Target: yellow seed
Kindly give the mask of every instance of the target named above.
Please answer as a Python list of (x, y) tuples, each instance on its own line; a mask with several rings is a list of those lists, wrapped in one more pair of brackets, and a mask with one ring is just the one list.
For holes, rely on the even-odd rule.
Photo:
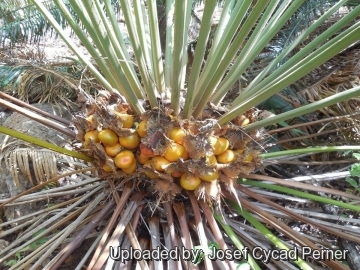
[(224, 164), (229, 163), (235, 160), (236, 156), (234, 152), (234, 151), (227, 149), (229, 150), (227, 150), (223, 153), (217, 156), (217, 160), (219, 163), (223, 163)]
[(100, 141), (106, 146), (110, 146), (114, 145), (118, 143), (118, 138), (117, 134), (113, 131), (109, 129), (105, 129), (101, 131), (98, 136)]
[(105, 146), (105, 151), (110, 157), (114, 157), (118, 154), (119, 154), (122, 149), (121, 145), (118, 143), (114, 144), (116, 145), (109, 146)]
[[(149, 169), (150, 170), (146, 170), (145, 173), (145, 175), (151, 179), (154, 179), (159, 178), (157, 174)], [(145, 161), (144, 168), (151, 168), (152, 160), (150, 160), (146, 162)]]
[(153, 157), (155, 156), (152, 149), (142, 143), (140, 143), (140, 150), (143, 155), (149, 157)]
[(189, 190), (189, 191), (194, 190), (201, 184), (201, 180), (200, 178), (193, 175), (191, 174), (185, 173), (181, 176), (180, 180), (180, 184), (184, 189)]
[(235, 121), (234, 123), (239, 126), (243, 127), (249, 124), (250, 123), (250, 119), (243, 115), (241, 115), (239, 116), (234, 119)]
[(138, 135), (142, 138), (147, 136), (147, 132), (146, 128), (147, 122), (143, 120), (144, 121), (141, 121), (137, 127), (137, 131)]
[(124, 128), (130, 128), (132, 127), (134, 123), (133, 116), (128, 114), (121, 113), (114, 111), (115, 115), (122, 121), (123, 127)]
[(212, 166), (216, 166), (217, 162), (217, 160), (215, 156), (213, 155), (209, 156), (207, 156), (206, 159), (206, 163), (207, 161), (208, 165)]
[(133, 153), (132, 152), (128, 150), (125, 150), (121, 152), (115, 157), (114, 162), (117, 167), (122, 169), (126, 169), (132, 166), (135, 161), (135, 157)]
[(156, 170), (161, 172), (165, 170), (163, 168), (162, 166), (170, 164), (170, 162), (168, 160), (161, 156), (156, 156), (152, 158), (152, 160), (154, 167)]
[(150, 157), (143, 155), (140, 151), (140, 153), (136, 155), (136, 157), (137, 161), (141, 164), (145, 164), (149, 159), (150, 161)]
[(208, 182), (211, 182), (219, 178), (219, 172), (217, 171), (215, 171), (210, 173), (204, 174), (199, 176), (200, 178), (201, 179)]
[(105, 163), (102, 167), (103, 170), (107, 172), (112, 172), (113, 170), (111, 167), (106, 164)]
[(250, 124), (250, 119), (246, 117), (242, 120), (241, 127), (247, 126), (246, 125)]
[(186, 135), (185, 131), (181, 128), (179, 127), (175, 127), (170, 131), (169, 138), (175, 142), (179, 144), (182, 144), (183, 142), (183, 140)]
[(237, 154), (242, 154), (244, 151), (244, 149), (237, 149), (239, 150), (235, 150), (233, 151)]
[(135, 162), (128, 168), (122, 168), (122, 171), (127, 174), (131, 174), (135, 171), (137, 166), (136, 167), (136, 162)]
[(84, 135), (84, 145), (88, 144), (91, 140), (92, 141), (96, 143), (99, 143), (100, 141), (98, 137), (99, 132), (96, 130), (92, 130), (88, 132)]
[(243, 161), (246, 162), (251, 162), (253, 159), (253, 155), (252, 154), (248, 154), (244, 157)]
[(225, 138), (221, 137), (220, 136), (217, 140), (219, 144), (219, 147), (215, 149), (214, 148), (214, 153), (215, 155), (219, 155), (223, 153), (227, 150), (229, 146), (229, 141)]
[(140, 138), (138, 134), (136, 133), (134, 133), (129, 136), (125, 137), (120, 137), (119, 140), (120, 145), (128, 149), (135, 149), (138, 145), (139, 147), (140, 142)]
[(168, 161), (173, 162), (177, 161), (183, 154), (185, 150), (183, 146), (179, 144), (175, 143), (171, 143), (167, 148), (165, 152), (164, 156)]
[(159, 178), (157, 174), (153, 172), (149, 171), (145, 171), (146, 176), (150, 178), (151, 179), (155, 179)]
[(210, 145), (212, 146), (214, 155), (219, 155), (226, 151), (228, 149), (229, 145), (229, 141), (225, 138), (221, 137), (217, 138), (213, 136), (210, 136), (209, 139)]

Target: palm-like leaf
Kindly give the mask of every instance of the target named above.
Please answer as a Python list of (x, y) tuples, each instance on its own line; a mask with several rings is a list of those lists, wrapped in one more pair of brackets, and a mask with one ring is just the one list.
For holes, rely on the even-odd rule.
[[(53, 33), (53, 28), (35, 6), (31, 0), (5, 0), (0, 3), (0, 41), (2, 46), (12, 44), (18, 42), (22, 42), (37, 43), (49, 33)], [(67, 23), (63, 15), (54, 4), (54, 2), (49, 0), (42, 3), (49, 9), (56, 20), (62, 27), (66, 28)], [(71, 8), (69, 1), (64, 2), (75, 17), (76, 21), (80, 22), (76, 14)], [(112, 5), (117, 12), (119, 11), (119, 5), (117, 1), (112, 1)]]
[[(0, 29), (0, 40), (2, 45), (4, 45), (6, 40), (8, 40), (12, 43), (20, 41), (37, 42), (40, 38), (44, 36), (47, 31), (51, 30), (50, 26), (41, 14), (37, 10), (35, 6), (30, 1), (24, 0), (20, 1), (6, 0), (0, 4), (0, 18), (2, 22)], [(53, 13), (54, 17), (58, 19), (58, 22), (64, 25), (65, 21), (61, 20), (61, 16), (59, 12), (55, 10), (52, 1), (48, 1), (43, 3), (54, 12)]]

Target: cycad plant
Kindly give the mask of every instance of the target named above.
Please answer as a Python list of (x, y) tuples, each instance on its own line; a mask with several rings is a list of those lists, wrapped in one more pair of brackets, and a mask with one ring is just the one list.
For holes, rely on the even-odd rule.
[[(314, 15), (313, 21), (304, 29), (297, 28), (293, 38), (250, 81), (246, 80), (247, 72), (265, 51), (269, 43), (279, 38), (279, 33), (299, 15), (309, 3), (303, 0), (224, 1), (221, 5), (221, 14), (216, 26), (213, 20), (220, 3), (214, 0), (205, 1), (197, 40), (189, 46), (189, 29), (194, 1), (165, 1), (166, 28), (159, 28), (159, 9), (155, 0), (137, 1), (119, 0), (128, 35), (121, 29), (110, 0), (68, 1), (54, 0), (55, 5), (92, 57), (86, 57), (64, 33), (61, 27), (41, 1), (31, 1), (104, 88), (96, 98), (77, 88), (83, 109), (73, 119), (77, 135), (71, 151), (1, 127), (0, 131), (88, 162), (90, 167), (72, 171), (79, 174), (87, 170), (95, 172), (71, 188), (78, 189), (77, 197), (51, 207), (52, 214), (45, 217), (41, 225), (29, 229), (14, 242), (0, 252), (1, 263), (21, 254), (9, 269), (35, 269), (51, 256), (44, 269), (57, 269), (86, 238), (95, 238), (84, 259), (76, 263), (76, 269), (113, 269), (136, 266), (142, 269), (236, 269), (241, 267), (255, 269), (311, 269), (324, 265), (334, 269), (346, 269), (340, 258), (306, 260), (304, 246), (310, 250), (337, 249), (337, 245), (294, 231), (283, 219), (299, 221), (330, 235), (360, 244), (355, 228), (340, 229), (329, 222), (312, 219), (317, 215), (288, 210), (281, 201), (292, 198), (333, 205), (346, 209), (349, 215), (357, 215), (360, 209), (355, 203), (340, 201), (316, 194), (330, 194), (356, 201), (359, 197), (352, 194), (254, 173), (262, 170), (262, 162), (300, 154), (350, 150), (357, 151), (359, 146), (314, 147), (266, 153), (262, 145), (267, 136), (264, 128), (360, 95), (359, 86), (287, 112), (263, 119), (254, 107), (281, 91), (359, 40), (360, 30), (358, 19), (360, 6), (350, 7), (344, 6), (347, 1), (310, 1), (319, 6), (324, 5), (324, 13)], [(180, 260), (120, 260), (118, 246), (123, 250), (140, 249), (144, 257), (147, 250), (159, 248), (170, 254), (170, 250), (181, 250)], [(273, 257), (266, 261), (252, 252), (257, 246), (285, 254), (298, 249), (297, 255), (280, 261)], [(313, 33), (340, 12), (345, 13), (328, 28), (314, 37)], [(63, 187), (38, 192), (37, 196), (47, 196), (69, 188)], [(62, 176), (56, 176), (31, 189), (27, 193), (56, 181)], [(236, 260), (231, 256), (220, 260), (224, 250), (231, 253), (238, 252)], [(240, 81), (240, 87), (236, 92), (232, 86)], [(31, 195), (22, 194), (23, 200), (32, 199)], [(19, 198), (15, 197), (0, 206), (4, 206)], [(328, 220), (339, 218), (328, 213)], [(186, 257), (186, 251), (193, 251), (193, 256)], [(28, 246), (46, 238), (41, 244)], [(94, 227), (100, 231), (93, 235)], [(11, 233), (21, 228), (16, 226)], [(212, 256), (220, 259), (211, 261)]]

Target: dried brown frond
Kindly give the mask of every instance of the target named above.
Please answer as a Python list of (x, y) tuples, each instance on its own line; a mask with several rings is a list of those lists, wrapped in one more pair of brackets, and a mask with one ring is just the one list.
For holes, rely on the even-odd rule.
[(21, 189), (22, 185), (19, 179), (19, 172), (29, 181), (32, 187), (33, 186), (46, 181), (56, 176), (58, 172), (57, 167), (57, 161), (58, 155), (52, 151), (41, 149), (36, 149), (27, 147), (25, 148), (20, 148), (26, 146), (22, 143), (14, 142), (5, 147), (1, 152), (0, 157), (0, 162), (5, 165), (5, 168), (2, 164), (2, 170), (8, 170), (12, 176), (14, 180), (17, 187)]
[(97, 89), (101, 89), (100, 85), (93, 78), (85, 68), (72, 61), (57, 61), (45, 64), (34, 65), (32, 61), (20, 61), (15, 63), (7, 63), (7, 67), (12, 67), (9, 72), (16, 71), (18, 72), (13, 80), (3, 87), (2, 91), (29, 103), (64, 103), (71, 107), (72, 106), (77, 105), (73, 102), (76, 101), (77, 95), (77, 89), (80, 84), (82, 89), (89, 93)]

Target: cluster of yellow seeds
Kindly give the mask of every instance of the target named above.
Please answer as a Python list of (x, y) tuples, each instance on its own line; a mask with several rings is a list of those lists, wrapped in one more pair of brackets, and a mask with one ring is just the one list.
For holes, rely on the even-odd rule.
[[(147, 137), (147, 122), (143, 120), (136, 125), (136, 132), (126, 137), (119, 137), (112, 129), (104, 129), (101, 131), (93, 130), (86, 132), (83, 143), (85, 148), (91, 141), (102, 144), (107, 155), (113, 159), (115, 166), (127, 174), (132, 174), (138, 167), (142, 166), (145, 168), (153, 168), (160, 173), (165, 173), (166, 166), (181, 159), (185, 161), (189, 159), (189, 154), (182, 143), (186, 135), (186, 131), (180, 127), (173, 127), (167, 137), (172, 141), (167, 147), (163, 155), (155, 155), (152, 149), (141, 143), (141, 138)], [(179, 179), (180, 186), (187, 190), (195, 190), (201, 183), (201, 181), (211, 182), (217, 180), (220, 175), (219, 170), (215, 169), (217, 164), (226, 164), (235, 161), (238, 155), (242, 154), (244, 150), (240, 149), (229, 149), (229, 141), (223, 137), (210, 136), (209, 139), (213, 154), (206, 157), (206, 164), (214, 168), (211, 173), (200, 175), (194, 175), (188, 172), (174, 170), (170, 175), (175, 179)], [(123, 128), (134, 128), (134, 120), (132, 116), (127, 114), (116, 113), (123, 123)], [(145, 170), (145, 175), (151, 179), (155, 179), (159, 178), (158, 174), (150, 170)], [(247, 162), (251, 162), (253, 158), (251, 154), (244, 156), (242, 161)], [(111, 167), (105, 164), (102, 169), (107, 172), (114, 171)], [(93, 120), (91, 114), (87, 119), (91, 123)]]
[[(87, 132), (84, 137), (84, 144), (85, 148), (89, 143), (90, 140), (96, 143), (101, 143), (104, 147), (106, 154), (110, 157), (114, 158), (114, 164), (124, 172), (124, 173), (129, 174), (133, 173), (136, 170), (137, 166), (134, 153), (133, 153), (140, 144), (140, 137), (138, 133), (134, 133), (126, 137), (118, 137), (114, 131), (110, 129), (103, 129), (102, 131), (92, 130)], [(126, 114), (115, 113), (122, 120), (124, 128), (132, 128), (134, 124), (133, 116)], [(102, 169), (107, 172), (112, 172), (113, 170), (111, 167), (105, 164)], [(93, 121), (93, 115), (90, 115), (87, 119), (91, 124)]]

